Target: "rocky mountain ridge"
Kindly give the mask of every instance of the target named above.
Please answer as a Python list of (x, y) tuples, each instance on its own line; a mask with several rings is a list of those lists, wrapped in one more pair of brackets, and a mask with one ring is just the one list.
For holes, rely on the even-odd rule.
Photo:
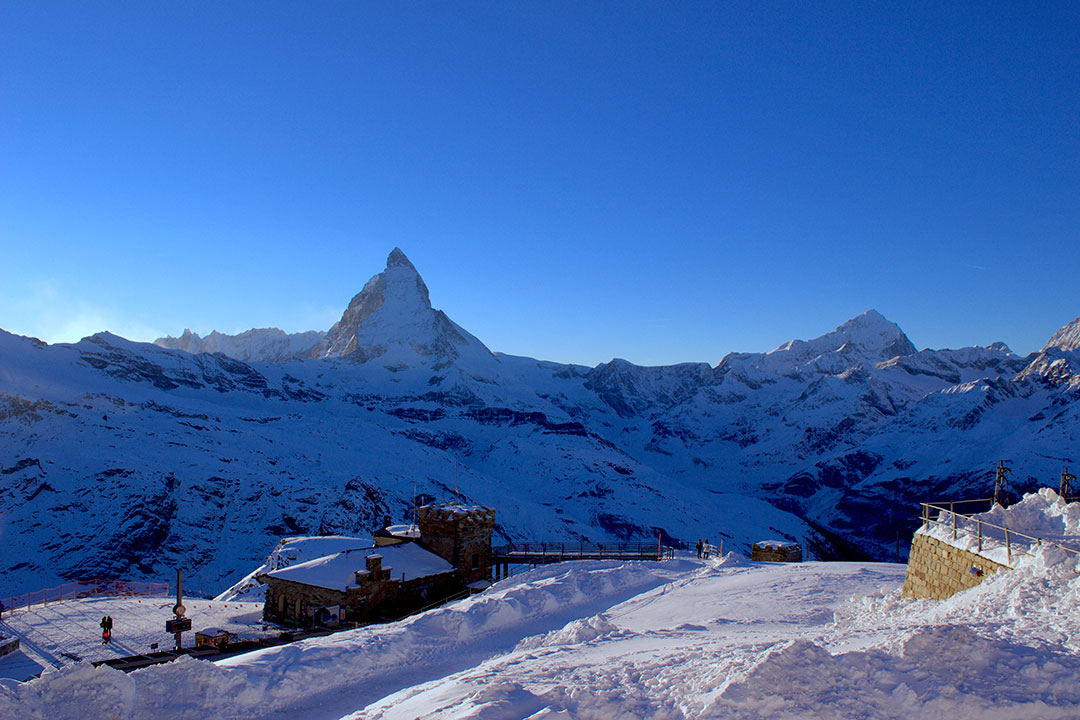
[(769, 536), (799, 540), (816, 556), (896, 558), (924, 500), (984, 496), (998, 458), (1014, 462), (1016, 487), (1052, 482), (1076, 446), (1080, 417), (1080, 352), (1053, 346), (1023, 359), (998, 342), (986, 347), (919, 351), (897, 326), (871, 310), (818, 338), (787, 343), (768, 353), (731, 353), (718, 363), (644, 368), (619, 359), (590, 368), (493, 353), (430, 304), (426, 284), (397, 249), (383, 270), (363, 287), (333, 329), (300, 357), (269, 362), (230, 357), (225, 350), (192, 354), (101, 333), (73, 345), (52, 345), (0, 332), (0, 507), (0, 530), (9, 550), (0, 563), (11, 586), (32, 589), (77, 576), (162, 577), (178, 564), (190, 570), (194, 588), (213, 594), (239, 578), (285, 535), (366, 533), (389, 521), (408, 521), (414, 502), (455, 497), (496, 507), (500, 539), (649, 539), (692, 542), (699, 536), (741, 545)]

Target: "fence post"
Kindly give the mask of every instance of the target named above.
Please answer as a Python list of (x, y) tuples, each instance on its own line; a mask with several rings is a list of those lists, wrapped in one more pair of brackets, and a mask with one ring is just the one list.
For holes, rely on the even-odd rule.
[(955, 541), (957, 538), (957, 518), (955, 512), (952, 508), (954, 504), (950, 503), (950, 511), (952, 515), (952, 539)]
[(978, 552), (982, 552), (982, 538), (981, 519), (977, 519), (978, 541)]
[(1005, 529), (1005, 535), (1007, 550), (1007, 556), (1008, 562), (1011, 566), (1011, 545), (1009, 531), (1007, 527)]

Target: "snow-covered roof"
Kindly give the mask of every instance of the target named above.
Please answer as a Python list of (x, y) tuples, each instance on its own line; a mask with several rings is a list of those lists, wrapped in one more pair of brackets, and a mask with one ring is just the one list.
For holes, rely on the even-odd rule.
[[(301, 564), (273, 571), (266, 574), (270, 578), (286, 580), (324, 588), (343, 591), (354, 584), (356, 571), (366, 572), (366, 557), (377, 553), (374, 547), (369, 548), (349, 550), (315, 559)], [(444, 559), (413, 543), (378, 547), (377, 554), (382, 557), (382, 568), (391, 570), (391, 579), (408, 580), (451, 572), (455, 569)]]
[(387, 536), (397, 537), (416, 538), (420, 538), (420, 531), (418, 525), (403, 525), (392, 525), (388, 526), (377, 534)]
[(469, 514), (479, 512), (486, 512), (492, 509), (479, 505), (468, 505), (456, 503), (447, 503), (445, 504), (437, 504), (422, 506), (425, 508), (431, 508), (436, 509), (442, 512), (457, 514)]
[(773, 549), (783, 549), (797, 546), (797, 543), (781, 540), (763, 540), (755, 543), (755, 546), (762, 548)]

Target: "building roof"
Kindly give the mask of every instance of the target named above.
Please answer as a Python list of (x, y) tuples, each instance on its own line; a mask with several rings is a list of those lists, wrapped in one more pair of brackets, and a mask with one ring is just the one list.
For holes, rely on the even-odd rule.
[(754, 543), (755, 546), (764, 549), (784, 549), (797, 547), (799, 543), (781, 540), (763, 540)]
[(494, 514), (494, 509), (479, 505), (470, 505), (453, 502), (441, 504), (432, 504), (421, 506), (420, 510), (434, 510), (443, 513), (462, 515), (468, 515), (478, 513), (487, 513)]
[(366, 556), (376, 554), (382, 557), (382, 568), (390, 571), (391, 578), (397, 580), (409, 580), (451, 572), (455, 569), (449, 562), (412, 542), (404, 544), (348, 550), (270, 572), (265, 574), (270, 578), (291, 581), (328, 589), (343, 591), (356, 584), (355, 572), (366, 572)]
[(375, 536), (405, 538), (411, 538), (416, 539), (420, 537), (420, 531), (418, 525), (406, 525), (391, 525), (375, 533)]

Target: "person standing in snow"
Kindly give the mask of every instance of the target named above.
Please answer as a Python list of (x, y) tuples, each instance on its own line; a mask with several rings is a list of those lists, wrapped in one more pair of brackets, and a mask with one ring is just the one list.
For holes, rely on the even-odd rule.
[(706, 539), (703, 546), (703, 553), (702, 557), (708, 560), (710, 548), (709, 541)]
[(107, 644), (109, 640), (107, 616), (103, 616), (99, 624), (102, 630), (102, 644)]
[(699, 538), (696, 544), (697, 558), (702, 559), (703, 547), (702, 539)]
[(106, 616), (107, 627), (108, 639), (111, 643), (111, 638), (113, 627), (113, 620), (111, 616)]

